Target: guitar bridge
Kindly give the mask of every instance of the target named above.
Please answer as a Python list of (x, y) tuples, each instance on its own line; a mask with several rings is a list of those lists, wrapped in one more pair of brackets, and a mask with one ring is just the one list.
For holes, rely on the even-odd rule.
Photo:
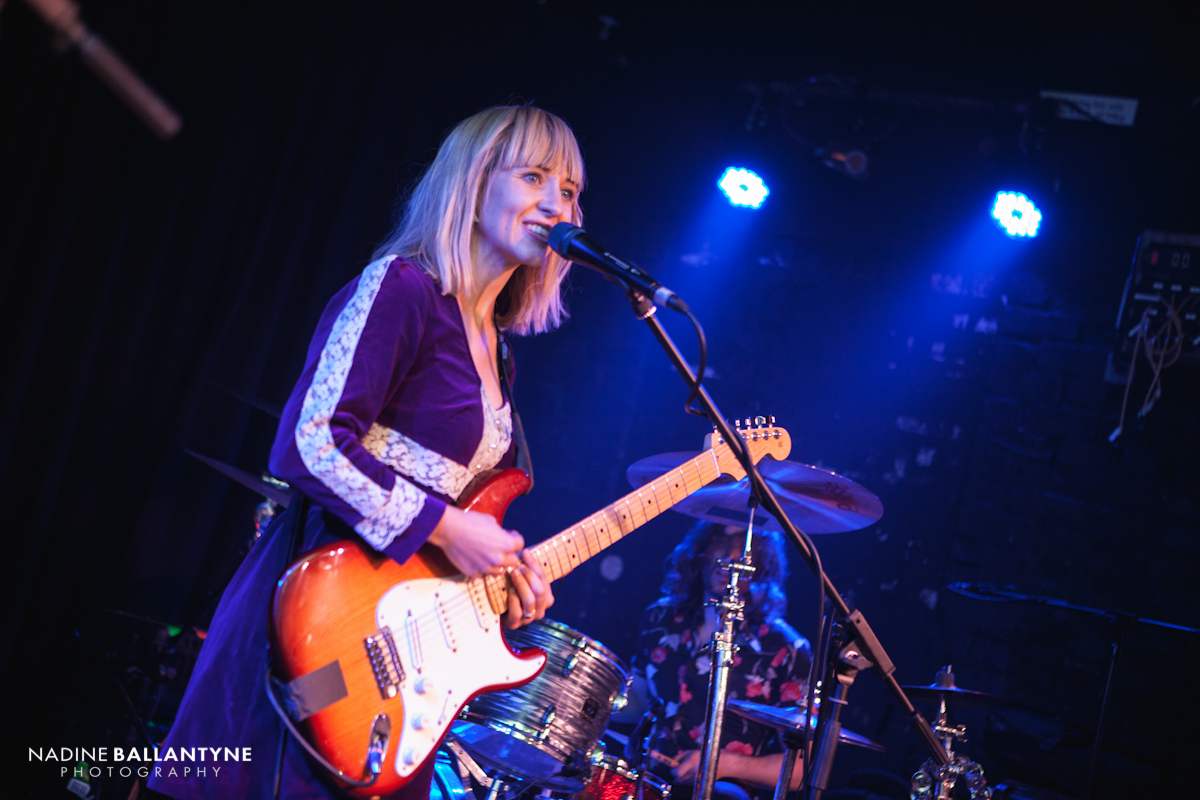
[(405, 675), (390, 628), (386, 626), (365, 639), (364, 643), (376, 682), (383, 699), (391, 699), (397, 695)]

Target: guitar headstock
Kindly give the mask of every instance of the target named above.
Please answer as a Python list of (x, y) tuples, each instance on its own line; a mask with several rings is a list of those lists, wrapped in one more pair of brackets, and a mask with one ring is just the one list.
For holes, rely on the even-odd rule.
[[(790, 453), (791, 445), (790, 436), (786, 430), (775, 425), (775, 418), (759, 416), (752, 420), (748, 418), (734, 420), (735, 431), (747, 444), (752, 460), (756, 464), (764, 457), (769, 456), (776, 460), (785, 460)], [(715, 432), (706, 436), (705, 447), (714, 451), (721, 472), (737, 480), (745, 478), (745, 472), (724, 438), (719, 433)]]

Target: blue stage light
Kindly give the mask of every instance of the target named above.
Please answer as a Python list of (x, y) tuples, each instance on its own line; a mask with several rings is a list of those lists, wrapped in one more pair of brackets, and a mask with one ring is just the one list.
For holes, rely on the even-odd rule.
[(750, 170), (730, 167), (724, 173), (717, 183), (732, 205), (753, 208), (759, 208), (769, 193), (769, 189), (760, 176)]
[(1022, 193), (1006, 192), (998, 192), (991, 212), (992, 216), (1010, 237), (1035, 237), (1043, 216), (1030, 199)]

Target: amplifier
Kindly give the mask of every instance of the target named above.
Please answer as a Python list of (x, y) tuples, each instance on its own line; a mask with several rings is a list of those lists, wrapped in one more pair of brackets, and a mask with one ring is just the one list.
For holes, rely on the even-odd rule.
[(1145, 331), (1156, 351), (1168, 348), (1164, 366), (1170, 363), (1200, 365), (1200, 322), (1197, 317), (1200, 312), (1200, 236), (1147, 230), (1139, 238), (1130, 274), (1127, 280), (1117, 319), (1119, 343), (1115, 353), (1127, 364), (1132, 353), (1139, 328), (1145, 324)]

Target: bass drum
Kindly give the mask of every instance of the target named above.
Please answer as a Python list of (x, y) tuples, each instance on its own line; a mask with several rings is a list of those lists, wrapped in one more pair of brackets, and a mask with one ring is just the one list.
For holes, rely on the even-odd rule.
[[(573, 796), (572, 800), (631, 800), (635, 797), (638, 772), (630, 767), (624, 760), (612, 755), (605, 755), (594, 760), (592, 776), (583, 789)], [(671, 785), (647, 771), (644, 778), (642, 795), (644, 800), (670, 800)]]
[(529, 780), (557, 792), (578, 793), (586, 782), (590, 759), (608, 723), (611, 712), (624, 706), (630, 674), (623, 661), (599, 642), (559, 622), (545, 619), (505, 634), (510, 646), (519, 649), (537, 647), (548, 655), (546, 667), (530, 682), (514, 689), (482, 694), (465, 707), (450, 732), (472, 757), (511, 776)]

